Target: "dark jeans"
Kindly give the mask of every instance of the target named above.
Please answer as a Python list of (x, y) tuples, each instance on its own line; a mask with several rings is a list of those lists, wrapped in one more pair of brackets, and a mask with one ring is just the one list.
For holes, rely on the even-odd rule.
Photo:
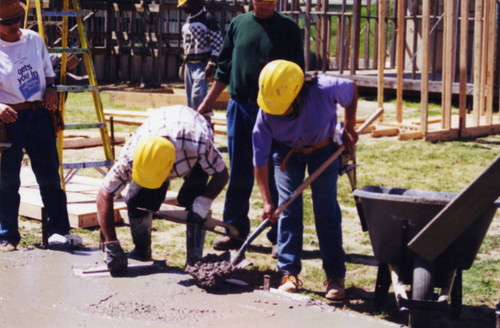
[(168, 181), (163, 184), (160, 188), (152, 189), (143, 188), (133, 181), (132, 181), (129, 186), (128, 192), (125, 199), (125, 203), (127, 204), (129, 220), (132, 238), (136, 248), (139, 251), (145, 252), (150, 250), (151, 246), (151, 237), (152, 215), (149, 213), (139, 210), (138, 208), (143, 208), (155, 211), (159, 209), (165, 198), (169, 185)]
[[(144, 188), (132, 181), (129, 186), (128, 192), (125, 201), (127, 205), (131, 231), (132, 237), (136, 248), (140, 251), (147, 251), (151, 246), (151, 230), (152, 218), (151, 214), (137, 209), (144, 208), (154, 211), (158, 211), (165, 198), (170, 183), (167, 180), (159, 189), (150, 189)], [(189, 175), (184, 178), (184, 182), (178, 194), (178, 203), (189, 210), (195, 198), (203, 193), (207, 187), (208, 175), (201, 167), (198, 162), (193, 168)]]
[[(227, 130), (228, 148), (230, 164), (229, 182), (226, 194), (223, 217), (224, 221), (236, 227), (242, 238), (246, 238), (250, 230), (250, 223), (248, 215), (249, 209), (249, 203), (254, 183), (253, 153), (252, 144), (252, 133), (259, 107), (256, 103), (248, 101), (244, 101), (231, 97), (228, 104), (227, 113)], [(270, 169), (269, 176), (270, 189), (274, 204), (277, 205), (277, 193), (274, 181), (273, 165), (269, 165)], [(277, 234), (275, 224), (268, 233), (268, 238), (273, 244), (276, 243)]]
[(62, 188), (59, 173), (59, 161), (54, 133), (52, 129), (48, 111), (43, 107), (36, 110), (29, 110), (19, 111), (17, 120), (6, 125), (7, 134), (12, 147), (4, 150), (1, 154), (0, 179), (0, 241), (8, 241), (15, 245), (19, 244), (20, 238), (18, 227), (18, 217), (20, 201), (19, 189), (20, 185), (20, 172), (24, 148), (30, 159), (32, 169), (39, 185), (41, 197), (48, 216), (48, 232), (49, 236), (54, 233), (64, 235), (69, 233), (70, 228), (67, 210), (67, 202), (66, 195)]

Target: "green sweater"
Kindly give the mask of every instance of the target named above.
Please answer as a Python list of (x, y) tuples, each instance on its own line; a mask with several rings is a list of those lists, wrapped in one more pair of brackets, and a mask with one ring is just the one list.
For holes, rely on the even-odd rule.
[(304, 57), (301, 32), (295, 21), (276, 11), (272, 17), (265, 19), (256, 18), (252, 11), (235, 17), (230, 23), (218, 60), (218, 68), (215, 76), (216, 80), (229, 85), (229, 93), (234, 97), (256, 101), (258, 90), (258, 80), (261, 69), (269, 62), (276, 59), (284, 59), (292, 61), (304, 68)]

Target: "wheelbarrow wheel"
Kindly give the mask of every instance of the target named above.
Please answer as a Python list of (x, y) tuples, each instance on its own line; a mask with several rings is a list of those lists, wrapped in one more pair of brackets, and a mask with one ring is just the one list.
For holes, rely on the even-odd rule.
[[(432, 299), (433, 291), (433, 263), (424, 259), (424, 258), (417, 256), (414, 261), (412, 288), (412, 300), (417, 300), (426, 301)], [(427, 327), (429, 324), (431, 319), (428, 311), (426, 311), (419, 309), (410, 309), (409, 320), (409, 328), (416, 328)]]

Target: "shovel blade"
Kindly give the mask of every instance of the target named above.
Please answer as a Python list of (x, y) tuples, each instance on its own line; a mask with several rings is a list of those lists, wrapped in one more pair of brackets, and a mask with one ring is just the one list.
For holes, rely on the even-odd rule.
[(239, 258), (238, 257), (238, 252), (231, 251), (230, 253), (229, 251), (229, 260), (233, 266), (234, 266), (239, 269), (243, 269), (249, 266), (253, 265), (253, 263), (247, 260), (244, 256)]

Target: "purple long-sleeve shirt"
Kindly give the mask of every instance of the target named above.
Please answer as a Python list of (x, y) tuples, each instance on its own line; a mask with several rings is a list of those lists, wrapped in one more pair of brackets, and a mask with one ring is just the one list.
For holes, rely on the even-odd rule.
[(290, 117), (279, 116), (267, 114), (260, 109), (257, 118), (253, 131), (253, 166), (258, 167), (265, 165), (268, 161), (271, 150), (271, 144), (273, 139), (290, 147), (302, 147), (314, 145), (328, 138), (333, 136), (337, 122), (337, 103), (343, 107), (349, 106), (352, 102), (354, 95), (353, 82), (350, 80), (326, 75), (318, 75), (318, 82), (309, 87), (307, 95), (303, 98), (298, 116)]

